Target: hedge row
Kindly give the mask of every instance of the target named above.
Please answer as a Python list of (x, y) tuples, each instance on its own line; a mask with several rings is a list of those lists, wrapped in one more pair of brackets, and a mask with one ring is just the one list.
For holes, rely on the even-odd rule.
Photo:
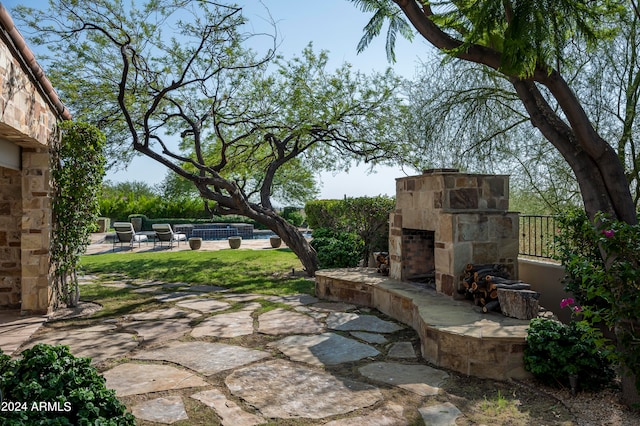
[[(312, 238), (320, 240), (313, 244), (318, 253), (321, 268), (354, 266), (353, 252), (363, 265), (368, 265), (372, 253), (378, 251), (388, 251), (389, 215), (395, 207), (395, 199), (391, 197), (378, 196), (370, 197), (346, 198), (342, 200), (318, 200), (309, 202), (304, 206), (308, 225), (315, 230)], [(342, 265), (339, 259), (344, 259)]]
[(139, 196), (134, 198), (118, 197), (103, 197), (99, 201), (100, 216), (109, 218), (111, 222), (118, 221), (127, 221), (132, 214), (139, 214), (151, 218), (189, 218), (211, 220), (210, 214), (205, 209), (203, 200), (199, 198), (187, 198), (169, 199), (159, 196)]
[(137, 217), (142, 218), (142, 231), (152, 231), (152, 224), (169, 224), (173, 226), (177, 224), (197, 224), (220, 223), (246, 223), (254, 225), (254, 228), (259, 229), (265, 228), (254, 221), (242, 216), (230, 215), (232, 216), (216, 216), (212, 218), (203, 219), (183, 218), (156, 218), (152, 219), (142, 214), (131, 214), (123, 221), (130, 222), (132, 218)]

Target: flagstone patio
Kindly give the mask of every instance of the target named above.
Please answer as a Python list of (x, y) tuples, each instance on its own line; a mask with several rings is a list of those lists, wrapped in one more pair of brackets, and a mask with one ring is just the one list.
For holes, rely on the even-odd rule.
[[(186, 288), (140, 282), (131, 284), (138, 288), (153, 288), (166, 295), (179, 294), (185, 298), (163, 298), (168, 307), (105, 320), (95, 326), (70, 328), (43, 326), (29, 338), (29, 333), (22, 335), (21, 349), (43, 342), (68, 345), (75, 355), (93, 357), (93, 363), (101, 368), (108, 387), (113, 389), (142, 424), (169, 424), (189, 420), (189, 400), (196, 401), (221, 425), (244, 426), (287, 419), (326, 420), (326, 424), (398, 425), (413, 424), (423, 408), (429, 413), (428, 406), (421, 402), (425, 395), (437, 395), (449, 374), (424, 364), (410, 342), (394, 337), (396, 333), (407, 333), (407, 326), (376, 316), (374, 311), (351, 304), (330, 302), (306, 295), (281, 297), (235, 294), (213, 288), (193, 292)], [(0, 348), (12, 351), (18, 348), (11, 337), (16, 326), (28, 327), (37, 320), (0, 324)], [(360, 379), (343, 377), (329, 370), (354, 363), (360, 367)], [(235, 339), (258, 335), (271, 342), (255, 349)], [(279, 308), (258, 314), (261, 299), (288, 305), (289, 309)], [(406, 392), (403, 405), (387, 399), (394, 392)], [(450, 420), (430, 424), (451, 424)]]

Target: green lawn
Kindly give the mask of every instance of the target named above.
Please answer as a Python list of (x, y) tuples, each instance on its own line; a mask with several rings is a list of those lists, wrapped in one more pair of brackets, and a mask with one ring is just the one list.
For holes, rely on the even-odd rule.
[[(115, 253), (83, 256), (81, 262), (81, 271), (92, 274), (122, 274), (132, 279), (140, 279), (159, 280), (165, 282), (183, 282), (193, 284), (206, 284), (227, 287), (237, 292), (282, 295), (301, 293), (313, 294), (314, 282), (299, 275), (302, 265), (295, 255), (288, 249), (277, 250), (231, 250), (209, 251), (190, 251), (147, 253)], [(294, 269), (296, 274), (292, 275)]]

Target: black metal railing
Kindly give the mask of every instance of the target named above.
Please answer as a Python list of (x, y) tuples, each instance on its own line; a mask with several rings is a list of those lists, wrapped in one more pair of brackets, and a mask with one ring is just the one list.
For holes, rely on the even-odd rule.
[(557, 232), (557, 225), (555, 216), (549, 215), (519, 215), (519, 229), (520, 233), (519, 244), (519, 255), (528, 256), (552, 259), (556, 253), (554, 243), (554, 237)]

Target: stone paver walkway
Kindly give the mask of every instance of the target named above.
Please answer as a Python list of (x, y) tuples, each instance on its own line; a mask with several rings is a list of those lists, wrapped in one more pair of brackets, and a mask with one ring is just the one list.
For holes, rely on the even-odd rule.
[(25, 341), (30, 336), (38, 330), (47, 320), (47, 316), (38, 316), (22, 317), (19, 311), (6, 310), (8, 311), (0, 311), (0, 348), (7, 354), (11, 354), (17, 350)]
[[(111, 387), (143, 426), (176, 423), (239, 426), (300, 420), (303, 424), (352, 425), (409, 425), (421, 418), (428, 425), (452, 425), (462, 413), (450, 402), (442, 403), (435, 399), (449, 376), (446, 372), (427, 366), (407, 338), (411, 331), (401, 324), (381, 318), (373, 311), (348, 304), (326, 302), (307, 295), (281, 297), (233, 294), (214, 286), (167, 285), (141, 282), (127, 285), (137, 290), (154, 291), (153, 296), (164, 304), (161, 309), (114, 318), (91, 327), (62, 329), (44, 326), (21, 347), (26, 348), (40, 342), (69, 345), (75, 355), (92, 357)], [(0, 347), (14, 351), (21, 342), (16, 341), (17, 327), (32, 327), (42, 321), (24, 320), (5, 327), (0, 334)], [(282, 303), (289, 307), (263, 311), (261, 301)], [(340, 371), (348, 371), (348, 378)]]

